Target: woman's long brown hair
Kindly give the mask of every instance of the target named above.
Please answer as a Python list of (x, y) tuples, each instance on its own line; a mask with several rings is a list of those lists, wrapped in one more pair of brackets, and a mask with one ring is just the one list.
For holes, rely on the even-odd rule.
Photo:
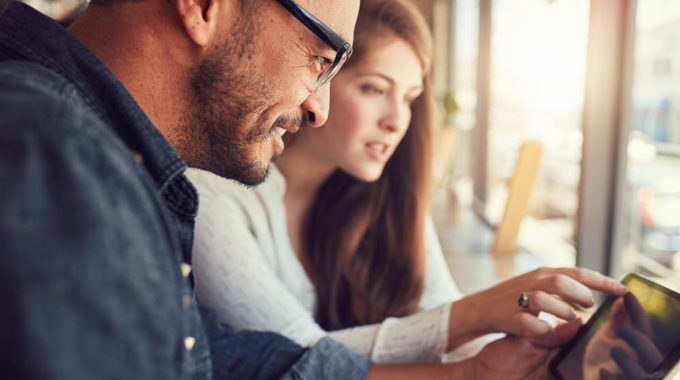
[[(408, 130), (377, 181), (370, 183), (360, 181), (338, 170), (321, 186), (304, 225), (306, 264), (317, 293), (316, 320), (325, 329), (332, 330), (379, 322), (388, 317), (404, 316), (416, 311), (423, 290), (425, 253), (424, 228), (429, 201), (429, 185), (431, 174), (431, 145), (433, 117), (433, 105), (428, 73), (423, 80), (424, 91), (412, 104), (412, 117)], [(391, 39), (399, 38), (408, 43), (420, 59), (425, 73), (429, 72), (432, 49), (431, 36), (427, 25), (420, 13), (412, 4), (402, 0), (362, 0), (355, 33), (354, 55), (345, 67), (361, 64), (362, 60)]]

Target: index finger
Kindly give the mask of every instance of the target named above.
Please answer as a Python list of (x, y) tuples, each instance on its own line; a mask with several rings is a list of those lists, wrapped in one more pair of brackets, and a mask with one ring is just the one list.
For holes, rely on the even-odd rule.
[(582, 268), (557, 268), (556, 272), (570, 277), (583, 284), (589, 288), (609, 294), (617, 296), (623, 296), (627, 291), (625, 286), (617, 281), (609, 277), (588, 269)]

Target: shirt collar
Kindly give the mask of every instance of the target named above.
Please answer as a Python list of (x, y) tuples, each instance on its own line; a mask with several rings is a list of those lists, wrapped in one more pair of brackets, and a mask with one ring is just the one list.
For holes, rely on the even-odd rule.
[[(125, 88), (101, 61), (83, 44), (74, 36), (59, 24), (30, 7), (20, 3), (11, 3), (0, 16), (0, 43), (3, 49), (9, 49), (12, 57), (33, 62), (49, 68), (73, 83), (89, 108), (124, 141), (127, 147), (141, 157), (141, 163), (149, 173), (166, 200), (177, 204), (182, 214), (195, 215), (197, 199), (194, 189), (182, 173), (186, 168), (186, 164), (149, 119)], [(172, 196), (168, 197), (167, 187), (177, 178), (181, 183), (172, 186)]]

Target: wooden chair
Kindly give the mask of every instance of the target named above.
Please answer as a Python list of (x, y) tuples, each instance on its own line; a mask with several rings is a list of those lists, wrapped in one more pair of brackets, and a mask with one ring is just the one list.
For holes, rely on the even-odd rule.
[(514, 173), (510, 181), (508, 195), (503, 216), (501, 221), (497, 226), (495, 232), (495, 238), (492, 247), (492, 252), (499, 254), (514, 254), (517, 250), (517, 239), (519, 230), (521, 223), (527, 212), (529, 204), (530, 197), (539, 171), (543, 148), (539, 142), (529, 141), (522, 144), (517, 161), (515, 165)]

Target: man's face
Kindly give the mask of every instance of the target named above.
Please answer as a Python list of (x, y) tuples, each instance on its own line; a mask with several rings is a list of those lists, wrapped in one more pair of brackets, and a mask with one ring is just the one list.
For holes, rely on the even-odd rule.
[[(202, 63), (190, 81), (191, 98), (186, 128), (188, 132), (185, 144), (191, 148), (194, 159), (190, 163), (225, 177), (235, 179), (247, 185), (257, 185), (266, 178), (268, 163), (284, 149), (281, 135), (287, 130), (293, 132), (304, 125), (319, 126), (325, 122), (328, 110), (328, 85), (313, 92), (318, 75), (318, 56), (334, 58), (335, 52), (275, 1), (267, 1), (252, 12), (245, 11), (238, 16), (225, 39), (209, 48)], [(358, 9), (358, 0), (308, 1), (298, 2), (351, 43)]]

